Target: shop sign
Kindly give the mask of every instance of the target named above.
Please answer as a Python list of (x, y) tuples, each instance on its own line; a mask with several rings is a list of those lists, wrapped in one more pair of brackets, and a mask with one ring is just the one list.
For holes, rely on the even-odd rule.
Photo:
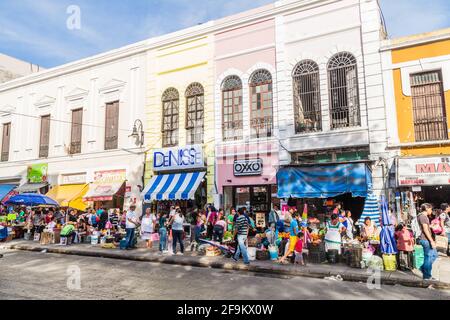
[(81, 173), (83, 174), (74, 174), (62, 175), (61, 182), (62, 185), (82, 184), (84, 184), (86, 183), (86, 173)]
[(123, 183), (126, 179), (126, 170), (109, 170), (107, 171), (99, 171), (94, 173), (94, 182), (95, 184), (104, 185), (108, 185), (116, 183)]
[(398, 174), (399, 186), (423, 186), (446, 185), (450, 185), (450, 157), (435, 157), (433, 158), (401, 158), (398, 162)]
[(205, 168), (203, 150), (203, 145), (194, 145), (192, 146), (178, 147), (155, 150), (153, 153), (153, 169), (155, 172), (166, 171), (177, 171), (181, 170), (190, 169)]
[(262, 174), (263, 167), (263, 163), (262, 159), (252, 159), (250, 160), (238, 160), (234, 161), (234, 176), (238, 177), (241, 176), (257, 176)]
[(27, 178), (30, 184), (31, 183), (40, 183), (47, 182), (48, 180), (48, 164), (36, 164), (29, 166), (27, 172)]

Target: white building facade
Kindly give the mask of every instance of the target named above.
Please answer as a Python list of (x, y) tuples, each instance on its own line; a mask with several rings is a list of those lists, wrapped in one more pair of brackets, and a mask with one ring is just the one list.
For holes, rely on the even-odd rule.
[[(136, 119), (143, 120), (144, 114), (146, 79), (146, 52), (142, 43), (134, 45), (82, 60), (8, 82), (0, 85), (0, 124), (3, 128), (2, 145), (2, 161), (0, 165), (0, 183), (17, 185), (20, 192), (36, 192), (45, 193), (52, 188), (64, 184), (76, 183), (103, 187), (96, 191), (89, 189), (87, 193), (90, 197), (90, 206), (126, 207), (135, 202), (140, 207), (140, 192), (143, 185), (144, 151), (131, 136)], [(44, 167), (42, 181), (30, 180), (30, 172), (36, 164)]]
[[(343, 0), (341, 1), (305, 1), (305, 9), (276, 17), (278, 100), (280, 151), (279, 161), (282, 168), (298, 168), (310, 171), (328, 166), (330, 181), (335, 180), (330, 176), (334, 170), (332, 166), (349, 166), (343, 171), (345, 175), (352, 175), (352, 169), (361, 168), (361, 164), (366, 165), (369, 171), (366, 181), (369, 185), (367, 191), (380, 195), (386, 188), (388, 160), (385, 105), (380, 50), (380, 45), (385, 36), (380, 6), (377, 0)], [(285, 197), (291, 191), (286, 188), (278, 194)], [(328, 198), (325, 189), (321, 191), (322, 198)], [(341, 198), (340, 200), (352, 204), (352, 199)], [(353, 208), (357, 211), (362, 210), (363, 201), (359, 206)]]

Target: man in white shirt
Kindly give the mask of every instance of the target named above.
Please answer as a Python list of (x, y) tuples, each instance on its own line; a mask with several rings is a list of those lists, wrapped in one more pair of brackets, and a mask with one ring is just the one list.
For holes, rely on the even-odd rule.
[(135, 235), (135, 230), (139, 225), (139, 221), (137, 213), (135, 212), (136, 208), (136, 206), (131, 204), (130, 209), (127, 213), (126, 218), (126, 249), (130, 251), (133, 247), (133, 242)]

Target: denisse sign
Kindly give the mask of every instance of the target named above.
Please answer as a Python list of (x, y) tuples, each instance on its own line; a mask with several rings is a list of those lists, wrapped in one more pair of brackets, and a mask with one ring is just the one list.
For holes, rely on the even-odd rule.
[(203, 153), (203, 147), (200, 145), (192, 145), (194, 146), (179, 147), (155, 150), (153, 154), (153, 167), (154, 171), (173, 171), (177, 170), (190, 169), (203, 168), (205, 167)]
[(254, 159), (250, 160), (236, 160), (234, 163), (234, 175), (237, 176), (254, 176), (261, 175), (263, 170), (263, 163), (261, 159)]

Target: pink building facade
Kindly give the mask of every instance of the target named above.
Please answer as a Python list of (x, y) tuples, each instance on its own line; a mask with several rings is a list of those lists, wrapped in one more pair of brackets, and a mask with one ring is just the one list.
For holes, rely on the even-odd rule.
[[(251, 208), (256, 212), (269, 212), (276, 199), (277, 188), (276, 175), (279, 162), (278, 158), (279, 150), (277, 136), (277, 124), (278, 120), (277, 105), (276, 39), (275, 18), (261, 18), (215, 34), (215, 77), (216, 83), (215, 94), (216, 134), (216, 185), (221, 207), (225, 209), (246, 207)], [(246, 14), (254, 17), (274, 8), (272, 4), (252, 11)], [(234, 16), (220, 21), (232, 20), (238, 18)]]

